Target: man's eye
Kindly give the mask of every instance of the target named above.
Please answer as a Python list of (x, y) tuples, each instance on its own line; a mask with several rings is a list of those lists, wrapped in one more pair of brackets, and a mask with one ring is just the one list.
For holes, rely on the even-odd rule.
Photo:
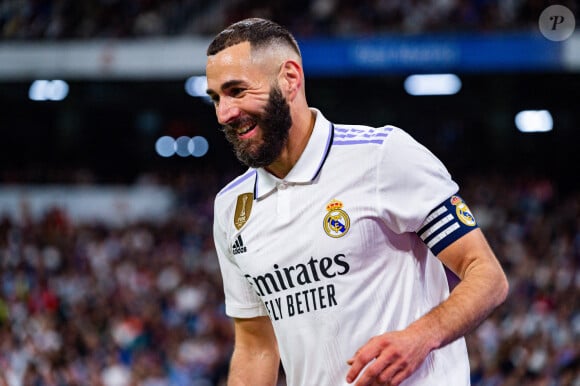
[(244, 91), (242, 88), (232, 88), (230, 91), (230, 93), (232, 96), (236, 96), (240, 94)]

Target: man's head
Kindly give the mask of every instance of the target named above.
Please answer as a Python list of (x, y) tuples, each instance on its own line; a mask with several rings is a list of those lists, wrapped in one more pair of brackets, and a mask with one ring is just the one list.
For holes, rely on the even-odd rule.
[(235, 23), (226, 28), (215, 37), (208, 47), (207, 52), (207, 56), (212, 56), (229, 47), (248, 41), (253, 49), (266, 48), (270, 48), (274, 45), (278, 44), (286, 46), (292, 49), (300, 57), (300, 52), (298, 44), (290, 32), (283, 27), (269, 20), (257, 18), (250, 18)]
[(208, 83), (208, 93), (214, 102), (219, 123), (223, 125), (226, 137), (231, 142), (240, 161), (251, 167), (264, 167), (274, 163), (288, 142), (289, 132), (293, 124), (291, 106), (303, 93), (303, 75), (299, 48), (295, 40), (287, 30), (277, 24), (267, 20), (253, 18), (234, 23), (216, 36), (207, 49), (208, 58), (206, 72)]

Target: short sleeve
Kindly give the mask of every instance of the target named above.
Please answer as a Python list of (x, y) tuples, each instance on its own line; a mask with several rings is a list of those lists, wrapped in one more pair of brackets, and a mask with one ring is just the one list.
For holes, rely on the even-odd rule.
[(263, 303), (245, 277), (244, 274), (234, 260), (230, 251), (227, 234), (220, 222), (224, 218), (223, 213), (216, 204), (214, 210), (213, 236), (223, 282), (225, 301), (225, 310), (227, 315), (231, 317), (242, 318), (249, 318), (268, 315), (267, 311)]
[(384, 147), (379, 157), (378, 176), (378, 200), (382, 215), (390, 229), (397, 233), (414, 232), (418, 230), (429, 213), (446, 199), (458, 191), (458, 186), (452, 179), (445, 166), (434, 154), (404, 131), (396, 127), (390, 134), (387, 141), (383, 142)]

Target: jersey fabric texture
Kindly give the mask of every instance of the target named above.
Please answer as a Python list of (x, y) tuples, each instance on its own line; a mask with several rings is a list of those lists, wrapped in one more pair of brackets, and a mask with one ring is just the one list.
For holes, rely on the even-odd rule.
[[(250, 169), (221, 190), (215, 200), (214, 238), (224, 284), (226, 312), (232, 318), (248, 318), (268, 315), (273, 323), (288, 386), (346, 386), (347, 360), (372, 337), (388, 331), (401, 330), (448, 297), (449, 288), (443, 265), (423, 240), (440, 234), (434, 245), (461, 236), (447, 236), (449, 224), (460, 222), (455, 215), (446, 221), (447, 226), (435, 226), (456, 206), (446, 204), (459, 190), (440, 160), (400, 128), (389, 126), (375, 128), (357, 125), (332, 124), (317, 109), (312, 109), (316, 114), (315, 128), (303, 154), (285, 179), (278, 179), (262, 169)], [(403, 385), (469, 385), (469, 367), (465, 342), (462, 338), (442, 348), (431, 352), (422, 365)]]

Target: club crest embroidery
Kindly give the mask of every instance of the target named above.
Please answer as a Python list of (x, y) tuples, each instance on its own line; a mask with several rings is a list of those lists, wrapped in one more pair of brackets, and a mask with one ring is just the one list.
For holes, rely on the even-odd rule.
[(350, 228), (350, 219), (347, 213), (343, 209), (343, 204), (340, 200), (333, 199), (327, 204), (326, 209), (328, 213), (325, 216), (323, 222), (323, 228), (327, 235), (334, 238), (338, 238), (343, 236), (347, 233)]
[(233, 222), (236, 229), (240, 230), (248, 220), (250, 216), (253, 203), (253, 193), (245, 193), (238, 196), (235, 211)]
[(461, 198), (457, 196), (452, 196), (450, 200), (451, 204), (456, 207), (456, 214), (460, 221), (466, 225), (472, 227), (476, 225), (475, 217), (474, 217), (469, 208)]

